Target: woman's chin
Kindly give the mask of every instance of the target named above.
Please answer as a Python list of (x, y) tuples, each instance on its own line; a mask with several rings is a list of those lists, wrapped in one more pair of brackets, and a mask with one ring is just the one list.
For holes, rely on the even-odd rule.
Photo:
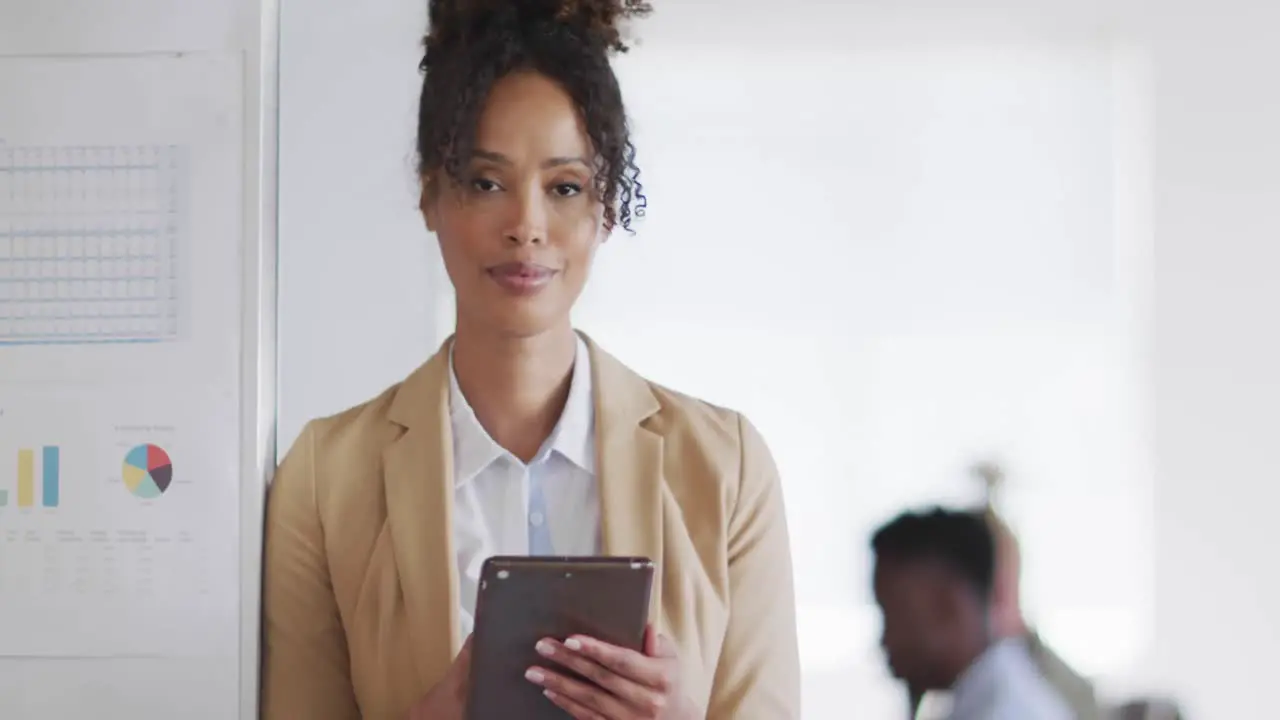
[(491, 325), (498, 334), (505, 337), (515, 339), (525, 339), (539, 336), (555, 330), (565, 323), (566, 317), (558, 313), (534, 312), (510, 312), (496, 317)]

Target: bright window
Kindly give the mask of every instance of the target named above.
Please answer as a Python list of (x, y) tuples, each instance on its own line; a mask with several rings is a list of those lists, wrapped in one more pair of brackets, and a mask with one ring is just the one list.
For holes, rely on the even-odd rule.
[(746, 412), (768, 439), (783, 474), (794, 548), (808, 718), (846, 718), (852, 696), (862, 717), (891, 717), (902, 710), (902, 691), (886, 676), (878, 648), (879, 616), (870, 600), (868, 541), (872, 528), (907, 506), (934, 502), (977, 503), (981, 490), (966, 472), (977, 459), (998, 458), (1009, 470), (1006, 513), (1023, 541), (1026, 604), (1047, 640), (1083, 671), (1111, 678), (1126, 677), (1144, 646), (1151, 609), (1150, 486), (1143, 473), (1132, 268), (1123, 261), (1127, 214), (1116, 143), (1120, 93), (1113, 59), (1103, 46), (989, 46), (760, 55), (653, 52), (621, 68), (633, 111), (651, 212), (635, 238), (618, 233), (602, 250), (577, 322), (607, 349), (655, 381)]

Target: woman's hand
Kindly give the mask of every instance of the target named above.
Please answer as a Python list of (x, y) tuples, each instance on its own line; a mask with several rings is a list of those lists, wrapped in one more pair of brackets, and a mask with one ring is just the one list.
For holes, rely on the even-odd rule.
[(680, 689), (680, 663), (673, 643), (650, 627), (645, 632), (644, 654), (612, 645), (588, 637), (574, 636), (561, 643), (551, 639), (541, 640), (535, 648), (543, 657), (586, 678), (591, 682), (574, 679), (549, 667), (533, 667), (527, 671), (526, 678), (545, 689), (543, 694), (577, 720), (693, 720), (695, 713)]
[(471, 649), (471, 636), (468, 636), (456, 658), (445, 675), (429, 693), (410, 711), (409, 720), (464, 720), (469, 680)]

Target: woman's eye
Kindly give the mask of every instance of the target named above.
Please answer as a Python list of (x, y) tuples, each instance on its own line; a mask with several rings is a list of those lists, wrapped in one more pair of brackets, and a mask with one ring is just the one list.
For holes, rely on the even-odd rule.
[(554, 186), (553, 192), (560, 197), (572, 197), (582, 193), (582, 186), (572, 183), (563, 183)]
[(497, 191), (500, 188), (496, 182), (483, 178), (479, 178), (472, 180), (472, 186), (474, 190), (483, 193), (489, 193)]

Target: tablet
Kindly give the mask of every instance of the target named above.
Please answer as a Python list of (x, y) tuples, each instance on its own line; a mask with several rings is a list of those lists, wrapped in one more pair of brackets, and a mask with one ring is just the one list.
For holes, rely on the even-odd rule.
[(624, 557), (490, 557), (483, 565), (477, 598), (471, 662), (467, 717), (471, 720), (563, 720), (568, 716), (544, 696), (540, 687), (525, 679), (525, 671), (536, 664), (564, 670), (535, 652), (536, 641), (549, 636), (562, 641), (577, 633), (641, 652), (649, 611), (654, 565), (648, 558)]

